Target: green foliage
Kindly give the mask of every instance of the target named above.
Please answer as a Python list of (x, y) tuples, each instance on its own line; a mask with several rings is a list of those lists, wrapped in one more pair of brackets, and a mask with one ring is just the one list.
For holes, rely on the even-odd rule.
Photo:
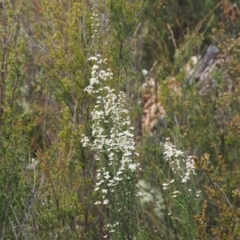
[[(150, 75), (158, 85), (158, 99), (166, 110), (167, 114), (164, 120), (159, 120), (154, 131), (151, 136), (142, 136), (140, 140), (140, 150), (141, 162), (144, 169), (141, 178), (151, 185), (151, 189), (160, 188), (164, 179), (168, 178), (171, 174), (162, 157), (162, 145), (166, 137), (170, 137), (176, 145), (189, 155), (193, 155), (201, 158), (206, 152), (210, 154), (210, 164), (216, 169), (218, 165), (218, 156), (222, 155), (227, 164), (221, 175), (225, 186), (223, 190), (230, 202), (235, 201), (231, 191), (236, 192), (237, 183), (233, 177), (238, 168), (239, 140), (228, 125), (238, 113), (239, 105), (238, 92), (239, 88), (238, 69), (238, 38), (232, 38), (235, 27), (235, 36), (239, 35), (236, 29), (239, 19), (233, 22), (228, 15), (228, 23), (233, 27), (231, 32), (224, 20), (222, 3), (214, 10), (214, 2), (203, 1), (193, 5), (200, 7), (198, 12), (192, 11), (197, 22), (185, 23), (190, 20), (184, 15), (177, 17), (173, 14), (163, 20), (158, 12), (175, 7), (179, 3), (171, 4), (173, 1), (166, 2), (164, 7), (164, 1), (154, 2), (148, 9), (148, 22), (145, 26), (148, 32), (145, 37), (145, 54), (142, 66), (150, 71)], [(201, 49), (206, 49), (209, 43), (218, 44), (221, 51), (218, 57), (224, 57), (224, 64), (234, 83), (234, 92), (227, 92), (227, 83), (223, 71), (216, 68), (211, 74), (210, 78), (215, 80), (217, 86), (199, 95), (200, 83), (187, 74), (186, 65), (192, 55), (198, 56), (202, 53)], [(148, 225), (154, 229), (158, 227), (160, 223), (164, 233), (158, 233), (159, 238), (155, 238), (155, 234), (149, 231), (149, 239), (173, 239), (177, 236), (184, 239), (181, 229), (175, 222), (171, 220), (173, 224), (163, 216), (157, 216), (151, 206), (157, 206), (156, 201), (150, 201), (143, 206), (147, 214), (155, 217), (145, 219)], [(199, 227), (199, 236), (203, 234), (201, 239), (209, 239), (212, 235), (208, 233), (209, 224), (221, 228), (220, 234), (214, 233), (220, 240), (227, 228), (230, 217), (218, 217), (217, 214), (227, 215), (228, 207), (219, 206), (219, 210), (213, 211), (210, 216), (206, 214), (209, 209), (204, 212), (206, 218)], [(200, 186), (210, 184), (206, 180), (206, 176), (199, 170), (197, 178)], [(159, 190), (158, 194), (162, 194), (168, 212), (172, 207), (171, 199)], [(174, 91), (171, 87), (172, 78), (177, 86), (181, 86), (178, 91)], [(185, 2), (185, 11), (191, 9), (193, 4)], [(183, 221), (183, 214), (177, 214), (179, 222)], [(218, 205), (218, 199), (214, 196), (212, 201)], [(166, 227), (172, 234), (164, 235)], [(149, 23), (149, 17), (151, 12), (155, 14)], [(203, 198), (208, 200), (209, 192), (204, 194)], [(182, 27), (181, 35), (177, 29), (185, 25), (188, 27)], [(204, 12), (198, 4), (206, 7)], [(166, 215), (164, 208), (158, 208)], [(210, 235), (204, 235), (204, 230)], [(213, 4), (210, 9), (208, 4)], [(151, 194), (156, 197), (157, 193)], [(228, 237), (234, 236), (229, 233)], [(194, 222), (191, 227), (194, 228)]]
[[(99, 239), (98, 216), (100, 212), (94, 204), (96, 196), (93, 189), (95, 178), (95, 163), (92, 152), (87, 149), (83, 149), (80, 142), (82, 134), (89, 131), (90, 120), (90, 113), (92, 109), (92, 100), (96, 96), (88, 96), (84, 90), (90, 78), (90, 69), (87, 60), (94, 52), (96, 47), (91, 38), (92, 33), (91, 22), (91, 6), (81, 1), (68, 1), (64, 3), (44, 1), (19, 1), (13, 4), (8, 3), (3, 5), (2, 14), (2, 46), (1, 53), (2, 57), (1, 94), (1, 105), (4, 109), (4, 114), (1, 118), (1, 189), (5, 189), (1, 193), (1, 237), (21, 239), (29, 238), (48, 239), (52, 238), (67, 239)], [(129, 43), (138, 19), (142, 6), (140, 1), (136, 3), (120, 5), (116, 2), (111, 6), (99, 2), (99, 14), (106, 11), (112, 20), (107, 20), (108, 38), (101, 27), (99, 43), (99, 52), (106, 51), (106, 57), (110, 58), (109, 67), (119, 66), (117, 78), (123, 81), (122, 65), (129, 72), (130, 54)], [(110, 84), (124, 88), (120, 81)], [(121, 53), (122, 59), (115, 58), (115, 52)], [(127, 19), (118, 24), (123, 15)], [(128, 215), (137, 214), (126, 209)], [(115, 40), (122, 36), (121, 43)]]
[[(0, 239), (103, 239), (104, 225), (107, 220), (122, 220), (114, 239), (155, 239), (236, 239), (239, 235), (239, 195), (238, 176), (239, 168), (238, 159), (240, 146), (239, 135), (239, 95), (240, 91), (239, 38), (240, 14), (235, 1), (217, 0), (194, 1), (190, 0), (148, 1), (113, 0), (99, 1), (93, 6), (92, 1), (23, 0), (19, 1), (3, 1), (0, 8), (0, 161)], [(92, 69), (87, 59), (97, 53), (108, 59), (106, 65), (114, 75), (114, 80), (108, 79), (106, 84), (117, 92), (124, 91), (125, 108), (129, 110), (128, 116), (135, 126), (135, 141), (139, 156), (135, 159), (141, 164), (141, 172), (119, 186), (117, 194), (111, 200), (114, 206), (108, 209), (94, 205), (100, 195), (94, 190), (96, 182), (96, 171), (99, 166), (94, 159), (96, 152), (82, 146), (82, 135), (90, 136), (91, 141), (95, 140), (91, 130), (93, 122), (91, 118), (97, 96), (88, 94), (84, 90), (89, 84)], [(197, 160), (196, 182), (189, 183), (186, 188), (182, 188), (180, 198), (176, 199), (163, 190), (165, 180), (171, 179), (173, 174), (163, 156), (163, 145), (167, 137), (171, 138), (174, 144), (188, 155), (195, 155)], [(140, 125), (144, 111), (141, 105), (141, 86), (144, 80), (152, 78), (155, 82), (157, 95), (156, 101), (160, 101), (166, 112), (166, 116), (157, 122), (155, 130), (149, 135), (144, 135)], [(221, 64), (212, 71), (208, 78), (215, 80), (215, 87), (201, 92), (203, 85), (189, 73), (187, 66), (196, 71), (198, 66), (189, 60), (193, 55), (199, 57), (210, 44), (216, 44), (221, 51), (216, 58), (222, 59)], [(193, 192), (199, 188), (203, 189), (201, 212), (193, 196), (188, 194), (188, 188)], [(98, 29), (92, 26), (92, 11), (97, 11), (100, 19)], [(136, 198), (135, 181), (143, 193), (140, 206)], [(119, 199), (124, 213), (116, 212), (116, 203)], [(228, 91), (228, 76), (232, 81), (234, 88)], [(103, 126), (109, 129), (120, 123), (113, 122)], [(150, 73), (144, 77), (140, 76), (143, 68)], [(182, 186), (179, 178), (178, 185), (171, 190), (179, 190)], [(127, 189), (132, 193), (132, 198), (127, 197)], [(122, 158), (122, 152), (116, 154), (116, 158)], [(98, 38), (91, 38), (97, 32)]]
[(27, 221), (27, 216), (30, 211), (29, 201), (32, 199), (31, 187), (28, 185), (27, 180), (24, 175), (25, 169), (29, 160), (29, 143), (28, 134), (32, 125), (24, 121), (25, 117), (22, 110), (21, 99), (22, 99), (21, 88), (23, 86), (25, 77), (24, 68), (26, 61), (25, 53), (26, 49), (25, 38), (19, 34), (19, 23), (14, 22), (19, 16), (16, 7), (15, 12), (13, 6), (7, 2), (2, 13), (0, 29), (1, 35), (0, 53), (2, 61), (1, 63), (0, 92), (0, 137), (0, 190), (0, 236), (5, 239), (14, 238), (19, 239), (24, 238), (25, 234), (24, 226)]
[(1, 236), (5, 238), (10, 238), (15, 235), (19, 237), (24, 235), (24, 230), (20, 222), (24, 222), (29, 211), (28, 201), (32, 198), (30, 188), (25, 179), (23, 169), (25, 168), (28, 161), (28, 144), (27, 137), (28, 129), (24, 126), (22, 121), (16, 115), (16, 111), (13, 112), (5, 113), (3, 118), (5, 121), (1, 128), (1, 139), (0, 146), (1, 144), (0, 158), (1, 156), (0, 173), (1, 176), (0, 181), (0, 186), (1, 190), (0, 195), (0, 218), (1, 223), (0, 227), (1, 231)]
[[(170, 60), (172, 64), (177, 50), (184, 43), (183, 40), (189, 33), (193, 34), (194, 33), (200, 37), (204, 32), (204, 43), (211, 43), (212, 34), (211, 31), (211, 27), (215, 27), (221, 18), (219, 11), (219, 1), (215, 0), (213, 1), (209, 0), (199, 1), (186, 0), (182, 1), (177, 0), (165, 1), (164, 0), (160, 1), (150, 0), (148, 3), (143, 16), (145, 20), (143, 21), (145, 29), (148, 33), (145, 38), (144, 45), (145, 49), (142, 63), (144, 64), (144, 67), (151, 68), (151, 67), (155, 61), (165, 62), (163, 70), (165, 73), (164, 77), (168, 76), (172, 66), (167, 63)], [(199, 45), (192, 46), (186, 49), (193, 52), (193, 54), (199, 54)], [(183, 60), (186, 56), (181, 56)], [(214, 8), (218, 6), (218, 9)]]

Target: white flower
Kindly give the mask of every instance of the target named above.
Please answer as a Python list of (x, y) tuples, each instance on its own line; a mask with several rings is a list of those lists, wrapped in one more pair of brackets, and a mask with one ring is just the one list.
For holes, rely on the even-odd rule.
[(102, 190), (103, 193), (107, 193), (108, 190), (106, 189), (102, 189)]
[(147, 76), (148, 75), (148, 71), (146, 69), (142, 69), (142, 74), (143, 76)]
[(99, 59), (95, 56), (90, 56), (92, 57), (88, 58), (88, 61), (94, 60), (92, 61), (97, 61)]
[(98, 191), (100, 188), (99, 187), (95, 187), (94, 191)]
[(123, 171), (122, 170), (118, 170), (116, 174), (117, 176), (123, 173)]
[(104, 178), (107, 179), (111, 178), (110, 177), (109, 172), (105, 172), (104, 174)]
[(89, 140), (88, 137), (84, 136), (83, 137), (81, 141), (81, 142), (83, 146), (84, 147), (85, 147), (89, 144)]
[(201, 190), (200, 190), (196, 192), (196, 197), (200, 197)]
[(103, 205), (107, 205), (109, 202), (108, 198), (107, 200), (106, 198), (103, 202)]
[[(95, 184), (97, 187), (101, 185), (101, 184), (105, 181), (101, 180)], [(102, 175), (99, 173), (98, 173), (98, 174)]]
[(130, 163), (132, 164), (129, 164), (129, 168), (131, 171), (135, 171), (137, 167), (138, 166), (134, 163)]
[(193, 174), (195, 175), (195, 167), (193, 158), (190, 156), (186, 158), (183, 152), (179, 150), (177, 150), (175, 146), (168, 140), (170, 139), (166, 139), (166, 141), (164, 145), (164, 148), (163, 153), (166, 160), (169, 161), (170, 166), (175, 174), (180, 174), (182, 178), (181, 182), (184, 183), (185, 183), (190, 179), (190, 175)]
[(135, 195), (138, 197), (144, 196), (143, 195), (143, 193), (141, 192), (139, 192)]
[(181, 181), (182, 183), (186, 183), (189, 178), (188, 177), (184, 177)]

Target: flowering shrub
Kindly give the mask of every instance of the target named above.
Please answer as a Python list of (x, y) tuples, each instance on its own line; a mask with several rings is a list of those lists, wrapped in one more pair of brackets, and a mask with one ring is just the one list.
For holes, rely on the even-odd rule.
[[(113, 79), (113, 74), (109, 69), (105, 70), (107, 60), (102, 58), (98, 53), (87, 60), (94, 62), (92, 68), (90, 82), (85, 89), (89, 94), (96, 96), (96, 102), (91, 114), (92, 118), (91, 137), (83, 136), (82, 143), (84, 147), (89, 146), (94, 153), (94, 157), (97, 165), (95, 187), (94, 191), (97, 193), (98, 199), (94, 204), (100, 206), (102, 215), (102, 220), (104, 224), (102, 232), (104, 238), (113, 239), (132, 239), (137, 233), (137, 213), (136, 208), (137, 204), (136, 177), (139, 166), (134, 160), (135, 150), (135, 144), (128, 110), (125, 109), (125, 96), (123, 92), (116, 94), (115, 90), (106, 85), (106, 82)], [(98, 16), (95, 12), (94, 17)]]
[[(95, 191), (99, 193), (100, 197), (95, 203), (95, 205), (107, 206), (103, 212), (108, 218), (109, 223), (105, 225), (105, 229), (106, 233), (117, 232), (116, 235), (120, 237), (120, 232), (124, 230), (128, 236), (134, 230), (133, 225), (135, 225), (134, 219), (136, 214), (134, 209), (136, 205), (136, 174), (139, 167), (134, 161), (135, 147), (134, 138), (128, 112), (124, 106), (124, 94), (122, 91), (117, 95), (114, 90), (107, 86), (104, 86), (104, 81), (112, 79), (113, 75), (109, 70), (107, 71), (100, 67), (105, 65), (105, 60), (101, 59), (100, 54), (88, 59), (95, 62), (92, 68), (91, 77), (89, 86), (84, 90), (91, 94), (98, 94), (96, 104), (92, 112), (92, 141), (86, 135), (82, 139), (83, 146), (89, 146), (94, 153), (94, 156), (98, 166), (95, 187)], [(124, 235), (123, 231), (121, 234)]]
[(170, 188), (174, 189), (171, 194), (171, 198), (173, 201), (173, 213), (169, 213), (169, 215), (174, 217), (175, 212), (180, 219), (179, 220), (184, 230), (187, 239), (195, 239), (197, 227), (193, 222), (194, 216), (200, 211), (199, 207), (200, 199), (200, 192), (197, 188), (194, 180), (195, 170), (195, 165), (193, 157), (191, 156), (186, 157), (182, 151), (177, 149), (168, 139), (165, 143), (163, 152), (165, 160), (168, 161), (170, 167), (172, 171), (172, 179), (167, 183), (163, 183), (163, 189), (166, 190)]
[(181, 151), (176, 149), (176, 147), (167, 139), (166, 143), (164, 145), (164, 156), (165, 158), (169, 163), (174, 174), (179, 174), (182, 183), (186, 183), (190, 178), (191, 174), (195, 175), (194, 165), (194, 161), (192, 156), (187, 157), (187, 159), (184, 159), (184, 153)]

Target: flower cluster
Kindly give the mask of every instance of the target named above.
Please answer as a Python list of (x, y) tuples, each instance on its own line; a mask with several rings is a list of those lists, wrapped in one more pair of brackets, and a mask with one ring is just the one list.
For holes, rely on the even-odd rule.
[(179, 174), (181, 177), (181, 181), (182, 183), (186, 183), (190, 178), (191, 174), (195, 175), (195, 167), (194, 160), (192, 156), (188, 156), (186, 159), (184, 153), (181, 151), (176, 149), (176, 145), (175, 147), (167, 138), (167, 140), (164, 145), (164, 149), (163, 153), (166, 160), (168, 161), (173, 172), (174, 173)]
[[(84, 135), (83, 136), (81, 141), (84, 147), (88, 146), (94, 153), (94, 157), (97, 162), (98, 169), (96, 171), (96, 181), (94, 191), (99, 193), (100, 198), (95, 203), (95, 205), (104, 205), (120, 214), (125, 209), (124, 202), (119, 199), (123, 193), (125, 201), (128, 198), (132, 199), (138, 196), (134, 186), (136, 183), (136, 174), (140, 165), (134, 162), (134, 155), (136, 154), (133, 130), (131, 124), (128, 110), (125, 107), (125, 94), (122, 92), (116, 94), (114, 89), (110, 88), (106, 83), (113, 78), (113, 74), (110, 70), (106, 70), (106, 59), (102, 59), (100, 55), (98, 54), (89, 58), (88, 60), (93, 62), (90, 81), (88, 86), (85, 89), (88, 93), (96, 96), (96, 102), (94, 108), (91, 113), (92, 117), (92, 125), (91, 138)], [(111, 224), (106, 225), (106, 232), (113, 233), (119, 224), (115, 214), (115, 220), (110, 220)]]
[[(90, 94), (94, 93), (98, 95), (97, 97), (96, 104), (92, 112), (92, 118), (93, 122), (92, 127), (92, 138), (94, 139), (91, 143), (89, 138), (83, 135), (82, 142), (83, 146), (90, 146), (95, 153), (95, 160), (101, 162), (100, 164), (101, 168), (97, 170), (95, 191), (102, 191), (103, 201), (98, 201), (94, 204), (102, 204), (106, 205), (109, 202), (107, 198), (108, 192), (114, 192), (117, 185), (129, 175), (129, 171), (133, 173), (137, 171), (139, 165), (133, 162), (133, 153), (135, 153), (135, 147), (134, 136), (132, 132), (133, 128), (130, 121), (128, 110), (125, 109), (124, 102), (125, 96), (123, 92), (116, 95), (114, 90), (102, 83), (106, 80), (112, 79), (112, 72), (103, 70), (100, 66), (107, 61), (101, 59), (99, 54), (88, 59), (95, 62), (92, 68), (90, 83), (85, 90)], [(103, 163), (104, 156), (107, 156), (107, 165)]]
[[(116, 94), (115, 90), (104, 84), (107, 80), (111, 80), (113, 76), (112, 71), (103, 69), (106, 64), (106, 59), (101, 59), (101, 55), (96, 55), (88, 59), (94, 62), (92, 68), (90, 82), (85, 90), (90, 94), (96, 94), (96, 103), (92, 112), (92, 124), (91, 139), (84, 135), (81, 141), (84, 147), (89, 146), (94, 153), (95, 161), (97, 161), (96, 180), (94, 191), (98, 192), (101, 197), (98, 201), (95, 202), (95, 205), (106, 205), (111, 209), (113, 205), (114, 210), (120, 212), (125, 208), (119, 197), (124, 194), (131, 198), (138, 196), (133, 186), (130, 192), (128, 185), (134, 186), (135, 184), (136, 174), (139, 168), (138, 164), (134, 162), (134, 154), (136, 154), (133, 130), (131, 124), (128, 110), (125, 107), (125, 96), (123, 92)], [(113, 233), (118, 225), (116, 220), (107, 225), (106, 228), (109, 233)], [(120, 200), (119, 203), (115, 200)]]
[[(184, 153), (181, 151), (176, 149), (176, 146), (173, 145), (169, 140), (170, 139), (166, 139), (166, 141), (164, 145), (164, 151), (163, 149), (164, 158), (168, 161), (174, 175), (174, 179), (173, 179), (167, 183), (163, 183), (163, 188), (164, 190), (168, 189), (169, 185), (173, 184), (175, 182), (175, 178), (178, 182), (183, 183), (187, 183), (191, 178), (191, 176), (196, 174), (195, 171), (195, 165), (193, 157), (191, 156), (186, 157)], [(199, 197), (201, 191), (198, 191), (195, 189), (193, 194), (197, 197)], [(176, 198), (180, 191), (174, 191), (172, 197)], [(192, 192), (192, 188), (187, 189), (188, 193)]]
[(188, 239), (192, 239), (195, 234), (196, 227), (195, 224), (192, 228), (192, 220), (197, 213), (198, 213), (201, 199), (199, 198), (201, 191), (197, 190), (194, 178), (195, 172), (195, 165), (193, 157), (190, 156), (186, 157), (184, 153), (176, 148), (171, 142), (167, 139), (164, 146), (163, 154), (165, 158), (169, 163), (170, 168), (172, 169), (173, 179), (167, 183), (162, 184), (164, 190), (168, 189), (170, 185), (174, 184), (173, 190), (171, 193), (171, 198), (173, 201), (172, 209), (174, 210), (172, 213), (171, 209), (168, 214), (171, 218), (175, 214), (181, 217), (181, 220), (184, 230), (187, 234), (189, 236)]
[(97, 33), (98, 33), (99, 25), (100, 27), (99, 21), (99, 17), (98, 13), (96, 9), (94, 9), (93, 12), (91, 19), (92, 21), (91, 27), (92, 33), (91, 39), (92, 37), (92, 42), (95, 46), (93, 47), (96, 49), (98, 49), (98, 41), (99, 37)]
[[(84, 147), (89, 147), (94, 154), (94, 158), (97, 168), (95, 178), (95, 185), (94, 190), (98, 199), (93, 203), (103, 209), (101, 211), (105, 223), (103, 233), (105, 238), (117, 236), (122, 236), (125, 240), (125, 233), (129, 238), (129, 232), (127, 234), (124, 219), (128, 219), (129, 231), (133, 232), (132, 227), (136, 225), (136, 212), (134, 208), (136, 204), (135, 198), (139, 196), (136, 190), (136, 175), (139, 169), (139, 164), (135, 163), (134, 158), (136, 154), (133, 130), (131, 124), (128, 110), (125, 107), (125, 94), (121, 92), (117, 94), (115, 90), (108, 85), (113, 78), (113, 73), (107, 67), (107, 59), (103, 58), (97, 53), (87, 59), (92, 63), (91, 74), (89, 84), (84, 90), (95, 98), (95, 105), (91, 113), (92, 122), (91, 129), (91, 136), (83, 135), (81, 142)], [(97, 11), (93, 11), (91, 30), (93, 31), (92, 42), (96, 52), (98, 52), (98, 32), (99, 24)]]
[[(102, 59), (100, 55), (98, 54), (96, 54), (96, 55), (89, 58), (88, 61), (92, 61), (96, 63), (92, 66), (92, 68), (90, 81), (89, 85), (84, 89), (90, 94), (94, 94), (94, 93), (98, 94), (100, 90), (104, 90), (104, 86), (99, 89), (99, 84), (100, 86), (102, 82), (109, 79), (112, 79), (113, 75), (113, 73), (108, 69), (107, 71), (103, 69), (106, 64), (107, 59)], [(114, 90), (110, 90), (106, 85), (105, 90), (108, 91), (112, 91)]]

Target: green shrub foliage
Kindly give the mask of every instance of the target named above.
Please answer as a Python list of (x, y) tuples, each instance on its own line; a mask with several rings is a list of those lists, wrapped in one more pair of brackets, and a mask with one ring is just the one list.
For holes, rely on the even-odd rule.
[[(240, 84), (239, 45), (240, 7), (238, 1), (220, 0), (167, 0), (105, 0), (94, 1), (72, 0), (65, 1), (51, 0), (0, 1), (0, 239), (81, 239), (85, 240), (120, 239), (164, 239), (236, 239), (239, 235), (239, 185), (238, 181), (239, 167), (238, 159), (240, 146), (239, 135), (239, 102)], [(104, 86), (97, 85), (97, 89), (89, 95), (89, 86), (100, 79), (104, 81)], [(112, 189), (108, 189), (109, 181), (118, 178), (122, 180)], [(101, 178), (106, 188), (98, 190), (96, 185)], [(97, 56), (97, 64), (105, 64), (103, 69), (89, 60)], [(106, 143), (101, 145), (99, 139), (100, 134)], [(178, 172), (171, 164), (175, 161)], [(181, 176), (190, 169), (183, 180)], [(110, 74), (105, 80), (104, 73)]]

